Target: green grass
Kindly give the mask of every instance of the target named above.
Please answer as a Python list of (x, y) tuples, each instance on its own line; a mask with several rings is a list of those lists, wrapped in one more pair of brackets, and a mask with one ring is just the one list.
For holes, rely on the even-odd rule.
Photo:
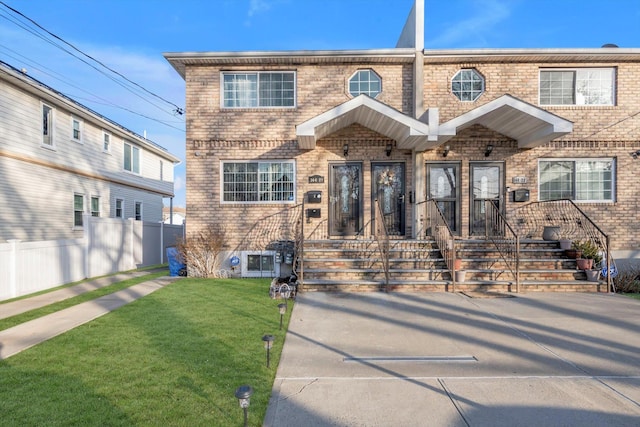
[(623, 295), (624, 295), (631, 298), (638, 299), (640, 300), (640, 293), (623, 293)]
[[(262, 425), (281, 352), (286, 328), (279, 330), (278, 300), (271, 300), (268, 295), (269, 279), (206, 279), (185, 278), (89, 323), (0, 362), (0, 409), (2, 425), (163, 426), (240, 426), (244, 420), (233, 391), (239, 386), (247, 383), (254, 388), (249, 414), (249, 425)], [(271, 368), (266, 368), (266, 355), (261, 338), (265, 334), (274, 334), (275, 340), (271, 355)], [(287, 325), (292, 306), (284, 319)]]

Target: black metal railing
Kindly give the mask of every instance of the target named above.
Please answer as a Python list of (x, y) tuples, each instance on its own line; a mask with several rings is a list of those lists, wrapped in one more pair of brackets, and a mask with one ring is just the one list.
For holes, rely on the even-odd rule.
[(514, 218), (513, 224), (519, 235), (534, 238), (542, 236), (545, 226), (556, 226), (560, 228), (560, 238), (563, 239), (591, 241), (600, 251), (606, 267), (605, 273), (608, 293), (612, 290), (611, 269), (613, 261), (610, 250), (610, 239), (572, 200), (563, 199), (553, 201), (533, 202), (514, 210), (508, 214)]
[(448, 270), (450, 271), (452, 283), (452, 292), (455, 292), (456, 286), (456, 271), (460, 271), (460, 267), (461, 260), (458, 256), (458, 252), (457, 243), (453, 233), (438, 203), (435, 199), (430, 199), (416, 204), (417, 211), (421, 212), (422, 223), (418, 231), (417, 236), (424, 238), (429, 236), (433, 237), (442, 255)]
[(375, 199), (374, 204), (374, 238), (378, 244), (383, 269), (385, 278), (385, 291), (388, 291), (390, 279), (390, 246), (389, 235), (383, 212), (378, 200), (379, 199)]
[(487, 239), (493, 242), (497, 249), (499, 254), (514, 278), (516, 287), (516, 292), (520, 292), (520, 268), (519, 264), (520, 252), (520, 240), (517, 234), (500, 211), (493, 200), (485, 200), (485, 235)]

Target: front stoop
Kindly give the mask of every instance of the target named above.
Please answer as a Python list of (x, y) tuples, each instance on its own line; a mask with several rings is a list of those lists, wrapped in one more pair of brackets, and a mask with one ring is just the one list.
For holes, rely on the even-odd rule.
[[(379, 291), (408, 292), (428, 291), (437, 292), (494, 292), (511, 293), (517, 291), (514, 277), (491, 242), (480, 239), (458, 240), (459, 256), (462, 260), (462, 268), (466, 273), (465, 281), (453, 284), (452, 277), (434, 240), (390, 240), (390, 280), (387, 287), (377, 242), (373, 240), (322, 240), (304, 241), (304, 279), (300, 291), (328, 291), (361, 292)], [(577, 270), (575, 260), (567, 258), (557, 242), (538, 240), (521, 240), (520, 283), (519, 292), (606, 292), (606, 282), (587, 282), (585, 272)]]

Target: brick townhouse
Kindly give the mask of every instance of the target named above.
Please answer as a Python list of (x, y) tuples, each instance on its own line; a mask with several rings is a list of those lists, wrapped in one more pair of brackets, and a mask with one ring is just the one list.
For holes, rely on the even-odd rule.
[[(304, 221), (305, 239), (337, 239), (373, 235), (376, 208), (382, 211), (388, 234), (394, 239), (416, 239), (430, 233), (426, 201), (435, 201), (455, 238), (466, 239), (485, 235), (487, 199), (491, 201), (513, 227), (528, 220), (528, 205), (566, 198), (609, 236), (611, 253), (619, 259), (635, 257), (640, 246), (636, 232), (640, 217), (637, 186), (640, 148), (640, 49), (607, 46), (583, 49), (500, 49), (424, 50), (424, 3), (417, 0), (396, 48), (365, 50), (165, 53), (165, 57), (186, 81), (187, 129), (186, 150), (188, 235), (212, 224), (225, 224), (230, 251), (239, 249), (262, 251), (266, 248), (241, 246), (264, 218), (305, 203)], [(530, 228), (520, 237), (541, 238)]]

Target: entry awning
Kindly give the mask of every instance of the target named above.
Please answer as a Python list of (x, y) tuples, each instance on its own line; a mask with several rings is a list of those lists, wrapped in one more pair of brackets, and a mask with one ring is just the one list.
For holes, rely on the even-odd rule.
[[(299, 145), (301, 149), (314, 149), (318, 140), (355, 123), (359, 124), (396, 141), (397, 148), (402, 149), (422, 151), (428, 149), (434, 148), (439, 145), (437, 133), (430, 133), (430, 126), (366, 95), (360, 95), (356, 97), (298, 125), (296, 131)], [(437, 130), (437, 124), (433, 128)]]
[(518, 148), (531, 148), (545, 144), (554, 139), (572, 132), (573, 128), (573, 123), (547, 111), (509, 95), (503, 96), (457, 117), (439, 126), (439, 144), (445, 142), (453, 137), (462, 130), (475, 124), (479, 124), (518, 141)]

